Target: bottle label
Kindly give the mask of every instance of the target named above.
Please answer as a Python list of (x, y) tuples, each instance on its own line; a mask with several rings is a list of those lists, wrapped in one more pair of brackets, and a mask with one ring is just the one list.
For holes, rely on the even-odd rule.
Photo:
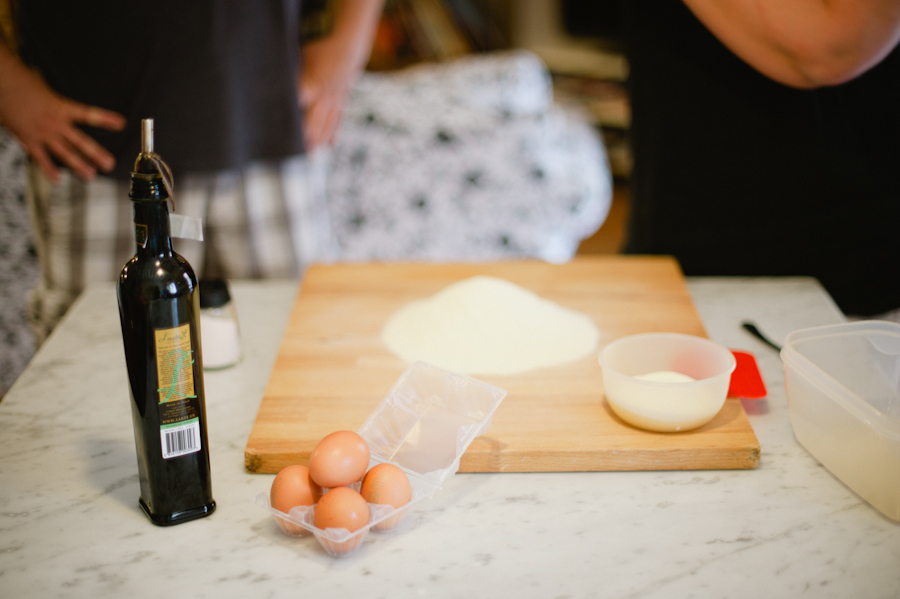
[(191, 335), (190, 324), (185, 324), (177, 327), (154, 330), (155, 340), (158, 388), (158, 406), (160, 414), (160, 429), (163, 459), (167, 459), (199, 451), (201, 447), (199, 424), (199, 402), (195, 393), (193, 368), (194, 354), (191, 345)]
[(162, 458), (167, 459), (196, 452), (200, 450), (201, 446), (199, 423), (199, 419), (194, 419), (185, 423), (176, 425), (162, 426), (160, 432), (161, 436)]
[(148, 240), (148, 229), (147, 225), (135, 223), (135, 236), (136, 244), (142, 247), (146, 247), (146, 244)]
[(204, 241), (202, 222), (203, 221), (199, 218), (172, 213), (169, 216), (170, 232), (170, 236), (174, 238), (189, 239), (200, 241)]

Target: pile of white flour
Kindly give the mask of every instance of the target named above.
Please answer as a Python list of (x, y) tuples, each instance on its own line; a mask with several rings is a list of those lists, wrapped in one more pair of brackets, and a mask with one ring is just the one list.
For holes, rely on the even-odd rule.
[(503, 279), (484, 276), (476, 276), (451, 285), (431, 297), (409, 303), (392, 315), (382, 331), (382, 339), (391, 352), (410, 362), (420, 360), (448, 370), (464, 374), (507, 375), (571, 362), (583, 358), (597, 349), (599, 332), (593, 321), (586, 315), (559, 305)]

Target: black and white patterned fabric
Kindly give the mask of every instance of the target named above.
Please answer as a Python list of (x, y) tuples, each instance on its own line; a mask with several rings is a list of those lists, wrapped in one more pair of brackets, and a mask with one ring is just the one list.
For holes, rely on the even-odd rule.
[[(187, 173), (174, 182), (176, 214), (202, 220), (204, 240), (173, 239), (173, 248), (190, 263), (198, 277), (220, 277), (230, 279), (298, 279), (309, 263), (333, 261), (336, 252), (320, 180), (325, 170), (316, 167), (316, 158), (299, 155), (276, 162), (254, 163), (240, 170), (209, 173)], [(62, 171), (59, 183), (51, 183), (35, 165), (29, 165), (27, 198), (33, 219), (33, 234), (40, 265), (40, 280), (28, 296), (28, 313), (39, 342), (43, 342), (86, 286), (92, 283), (116, 280), (124, 264), (135, 254), (133, 206), (128, 199), (130, 182), (99, 176), (86, 183), (67, 171)]]
[[(554, 104), (549, 73), (535, 54), (519, 52), (470, 57), (436, 65), (422, 65), (393, 74), (365, 74), (351, 95), (334, 151), (317, 154), (288, 178), (255, 167), (241, 174), (223, 173), (191, 183), (191, 176), (177, 183), (180, 212), (205, 218), (207, 230), (218, 221), (235, 251), (225, 271), (229, 277), (296, 276), (293, 253), (306, 261), (363, 261), (386, 260), (475, 261), (530, 258), (564, 263), (574, 255), (581, 240), (593, 234), (605, 220), (611, 201), (611, 177), (603, 142), (587, 120)], [(35, 170), (34, 198), (44, 275), (39, 278), (25, 197), (26, 175), (23, 152), (7, 133), (0, 134), (0, 393), (14, 381), (34, 352), (36, 330), (49, 331), (86, 282), (114, 279), (127, 253), (113, 251), (132, 230), (127, 187), (101, 178), (84, 185), (71, 178), (44, 195)], [(273, 201), (282, 194), (304, 197), (294, 219), (285, 218)], [(70, 218), (74, 202), (95, 216), (89, 219)], [(216, 201), (190, 199), (206, 188), (215, 192)], [(267, 268), (244, 264), (254, 256)], [(262, 243), (255, 253), (246, 243)], [(298, 185), (308, 192), (288, 193)], [(81, 251), (72, 253), (74, 238)], [(233, 191), (232, 178), (243, 192)], [(205, 260), (192, 255), (198, 267)], [(191, 255), (190, 246), (177, 249)]]
[(568, 261), (575, 253), (581, 240), (593, 234), (605, 220), (611, 201), (611, 177), (603, 142), (587, 120), (554, 104), (550, 77), (543, 63), (533, 53), (519, 52), (473, 56), (446, 63), (419, 65), (397, 73), (364, 75), (349, 100), (332, 158), (327, 187), (330, 215), (340, 247), (341, 261), (395, 260), (478, 261), (528, 257), (554, 262)]
[(25, 367), (35, 351), (36, 340), (27, 318), (27, 294), (38, 278), (38, 263), (34, 250), (26, 201), (25, 153), (5, 129), (0, 128), (0, 398), (4, 395)]

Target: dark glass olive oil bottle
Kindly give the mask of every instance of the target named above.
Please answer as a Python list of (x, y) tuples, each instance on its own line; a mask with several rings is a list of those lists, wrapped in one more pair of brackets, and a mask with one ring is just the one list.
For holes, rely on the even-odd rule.
[(147, 119), (142, 122), (142, 148), (131, 175), (130, 199), (133, 203), (136, 245), (136, 255), (124, 265), (118, 280), (117, 294), (129, 381), (141, 495), (138, 503), (153, 523), (164, 527), (210, 515), (217, 507), (212, 496), (199, 324), (200, 320), (198, 281), (190, 265), (172, 249), (167, 201), (171, 193), (162, 173), (168, 169), (153, 149), (153, 120)]

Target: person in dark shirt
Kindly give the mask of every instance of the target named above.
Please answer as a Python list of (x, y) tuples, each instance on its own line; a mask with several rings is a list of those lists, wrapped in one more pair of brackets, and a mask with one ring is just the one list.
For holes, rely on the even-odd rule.
[[(332, 140), (350, 86), (365, 66), (383, 0), (360, 0), (340, 3), (331, 35), (307, 43), (300, 54), (300, 1), (244, 2), (213, 0), (187, 5), (176, 1), (119, 3), (113, 0), (77, 6), (63, 0), (35, 0), (20, 3), (16, 11), (21, 61), (0, 38), (0, 121), (13, 133), (48, 178), (58, 180), (60, 164), (88, 181), (100, 171), (125, 179), (139, 147), (141, 118), (156, 117), (159, 144), (169, 135), (173, 140), (170, 155), (182, 153), (184, 158), (169, 158), (174, 170), (214, 170), (242, 165), (253, 159), (303, 152), (302, 129), (308, 152)], [(304, 110), (301, 126), (298, 99)]]
[(896, 0), (864, 0), (783, 2), (776, 0), (719, 2), (704, 0), (625, 0), (619, 3), (622, 33), (629, 61), (634, 167), (632, 178), (632, 212), (625, 252), (674, 254), (687, 275), (815, 275), (846, 314), (870, 317), (900, 308), (900, 153), (897, 149), (900, 132), (900, 3)]
[(301, 45), (301, 3), (297, 0), (202, 0), (186, 3), (175, 0), (73, 3), (62, 0), (31, 0), (14, 4), (18, 54), (5, 42), (0, 40), (0, 121), (20, 142), (30, 157), (28, 200), (42, 276), (30, 300), (30, 314), (40, 339), (45, 336), (88, 282), (113, 280), (134, 250), (128, 187), (129, 172), (140, 149), (140, 120), (155, 119), (155, 148), (175, 173), (176, 211), (204, 220), (204, 243), (176, 239), (176, 250), (187, 258), (199, 275), (231, 278), (298, 277), (308, 263), (333, 258), (334, 243), (323, 195), (315, 178), (324, 172), (316, 167), (317, 150), (332, 142), (349, 91), (368, 59), (383, 0), (356, 0), (338, 2), (330, 34)]

